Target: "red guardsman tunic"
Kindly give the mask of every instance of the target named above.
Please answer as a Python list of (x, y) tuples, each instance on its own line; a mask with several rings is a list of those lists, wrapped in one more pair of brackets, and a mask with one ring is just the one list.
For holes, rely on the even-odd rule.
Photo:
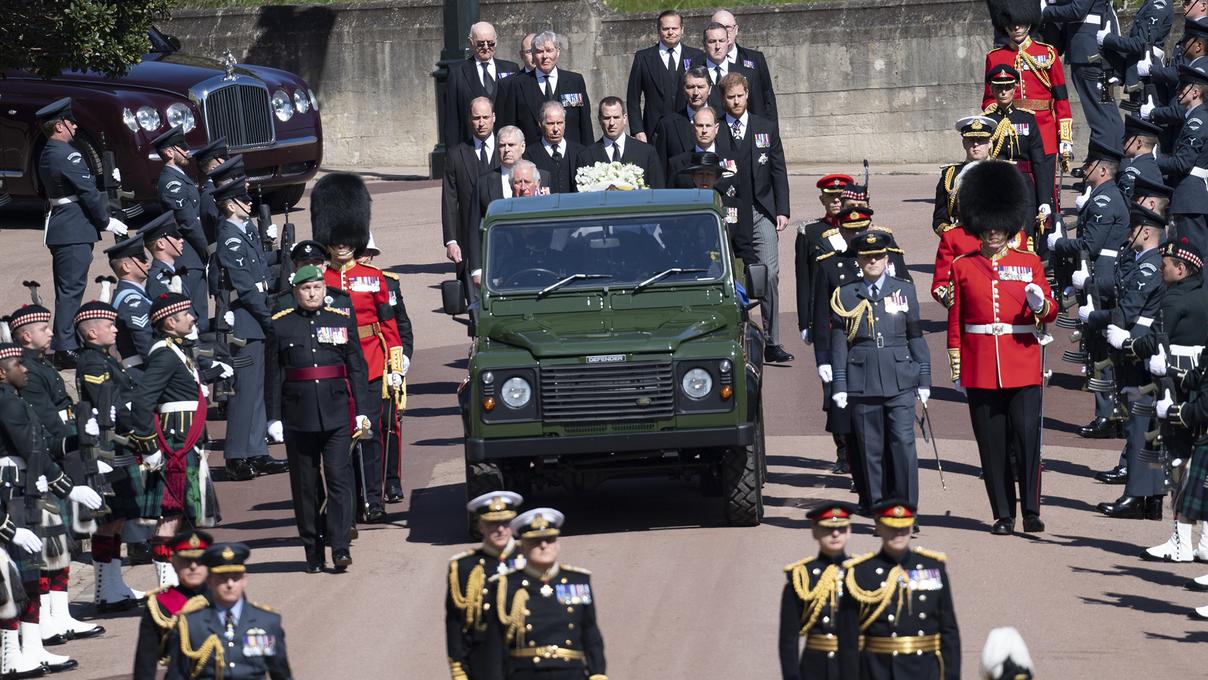
[[(958, 256), (980, 250), (981, 244), (978, 238), (970, 234), (960, 224), (946, 224), (941, 232), (936, 254), (931, 292), (933, 298), (948, 308), (951, 302), (950, 272), (953, 260)], [(1023, 235), (1021, 231), (1012, 238), (1009, 245), (1013, 248), (1022, 248)]]
[[(1055, 48), (1051, 45), (1028, 38), (1019, 47), (1013, 44), (995, 49), (986, 54), (985, 73), (1000, 64), (1006, 64), (1016, 69), (1020, 76), (1016, 92), (1015, 107), (1032, 111), (1041, 130), (1045, 155), (1058, 153), (1058, 141), (1072, 141), (1072, 117), (1062, 64)], [(988, 82), (984, 90), (982, 106), (984, 110), (995, 102)]]
[(373, 266), (351, 261), (339, 270), (330, 264), (324, 272), (325, 285), (349, 292), (358, 322), (358, 334), (368, 369), (368, 378), (371, 382), (382, 378), (385, 373), (401, 372), (403, 351), (402, 344), (390, 303), (390, 297), (386, 279), (381, 270)]

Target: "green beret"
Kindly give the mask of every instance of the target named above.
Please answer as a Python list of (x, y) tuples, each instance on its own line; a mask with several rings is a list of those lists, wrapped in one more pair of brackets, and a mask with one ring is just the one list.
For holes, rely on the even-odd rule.
[(324, 281), (324, 275), (322, 269), (314, 265), (306, 265), (297, 269), (291, 278), (291, 285), (296, 287), (309, 282), (316, 281)]

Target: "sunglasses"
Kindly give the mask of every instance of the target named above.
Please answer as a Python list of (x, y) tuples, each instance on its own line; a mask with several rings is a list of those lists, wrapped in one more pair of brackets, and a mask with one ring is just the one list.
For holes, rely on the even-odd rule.
[(476, 41), (473, 46), (480, 48), (493, 48), (497, 45), (495, 41)]

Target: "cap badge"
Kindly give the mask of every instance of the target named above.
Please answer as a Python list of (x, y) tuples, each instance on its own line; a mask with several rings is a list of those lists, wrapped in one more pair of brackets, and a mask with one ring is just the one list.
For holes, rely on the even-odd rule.
[(221, 555), (224, 560), (230, 560), (234, 559), (235, 555), (234, 551), (228, 546), (222, 551)]
[(188, 543), (190, 548), (199, 548), (201, 543), (199, 538), (195, 534), (190, 536)]

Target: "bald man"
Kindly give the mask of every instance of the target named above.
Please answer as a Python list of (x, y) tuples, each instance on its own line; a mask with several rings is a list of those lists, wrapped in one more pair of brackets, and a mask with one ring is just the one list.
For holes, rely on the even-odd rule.
[(761, 106), (752, 106), (752, 110), (759, 112), (762, 108), (761, 115), (778, 124), (778, 115), (773, 83), (765, 56), (762, 52), (738, 44), (739, 26), (735, 16), (730, 11), (722, 9), (715, 12), (710, 20), (726, 27), (729, 44), (727, 56), (728, 62), (756, 71), (760, 84)]
[(478, 22), (471, 26), (467, 40), (472, 58), (450, 67), (446, 90), (444, 118), (445, 142), (447, 148), (452, 149), (456, 144), (471, 142), (472, 134), (468, 121), (470, 103), (477, 97), (486, 97), (492, 104), (496, 99), (505, 80), (521, 71), (519, 65), (514, 62), (495, 58), (497, 46), (497, 33), (489, 22)]

